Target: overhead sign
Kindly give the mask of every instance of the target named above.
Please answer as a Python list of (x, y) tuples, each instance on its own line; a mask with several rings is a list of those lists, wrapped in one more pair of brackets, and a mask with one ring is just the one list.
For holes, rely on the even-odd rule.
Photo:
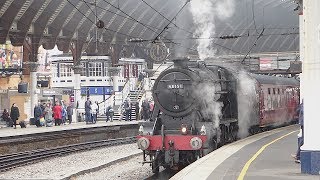
[(46, 96), (50, 95), (48, 96), (56, 95), (56, 91), (54, 90), (47, 90), (43, 89), (42, 91), (42, 95), (48, 95)]
[(82, 87), (81, 89), (81, 93), (82, 95), (86, 95), (88, 93), (90, 95), (111, 95), (113, 91), (113, 87), (111, 86), (107, 86), (103, 87)]
[(263, 58), (264, 59), (260, 58), (260, 70), (271, 70), (272, 66), (271, 67), (272, 61), (271, 59)]

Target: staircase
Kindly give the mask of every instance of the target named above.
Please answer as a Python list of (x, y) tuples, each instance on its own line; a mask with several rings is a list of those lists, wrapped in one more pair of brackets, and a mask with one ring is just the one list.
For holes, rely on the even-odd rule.
[[(127, 97), (129, 99), (132, 106), (131, 113), (131, 120), (136, 120), (135, 105), (136, 102), (140, 102), (141, 99), (144, 93), (144, 90), (138, 89), (139, 90), (134, 90), (130, 91)], [(123, 107), (116, 106), (115, 108), (114, 106), (114, 111), (113, 120), (120, 120), (121, 117), (121, 120), (125, 120), (125, 115), (121, 115), (121, 112), (125, 112), (124, 111)], [(105, 121), (107, 118), (105, 114), (101, 114), (103, 115), (98, 116), (97, 120), (100, 121)]]

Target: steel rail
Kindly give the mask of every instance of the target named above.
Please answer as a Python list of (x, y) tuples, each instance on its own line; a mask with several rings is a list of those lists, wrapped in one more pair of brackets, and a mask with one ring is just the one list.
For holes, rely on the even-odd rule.
[(124, 138), (112, 139), (107, 140), (95, 141), (84, 143), (74, 144), (51, 148), (41, 149), (29, 151), (17, 153), (8, 154), (4, 155), (0, 155), (0, 172), (6, 171), (13, 168), (24, 165), (51, 157), (55, 157), (72, 153), (80, 151), (92, 150), (97, 148), (114, 146), (123, 144), (127, 144), (136, 142), (136, 137), (128, 137)]

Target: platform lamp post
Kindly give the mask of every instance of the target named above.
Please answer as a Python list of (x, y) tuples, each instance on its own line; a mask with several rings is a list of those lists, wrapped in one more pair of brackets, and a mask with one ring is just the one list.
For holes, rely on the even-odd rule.
[(73, 68), (74, 72), (74, 97), (75, 109), (75, 113), (73, 113), (75, 117), (72, 119), (75, 119), (75, 122), (78, 122), (78, 120), (77, 118), (79, 113), (79, 105), (81, 97), (81, 74), (83, 67), (79, 65), (75, 65)]
[(309, 174), (319, 175), (320, 169), (320, 143), (319, 139), (320, 135), (319, 127), (320, 127), (319, 113), (320, 71), (320, 20), (319, 15), (320, 5), (320, 1), (316, 0), (313, 1), (307, 0), (303, 2), (303, 32), (304, 36), (303, 45), (303, 61), (302, 63), (303, 67), (302, 72), (303, 76), (303, 80), (301, 81), (301, 85), (303, 88), (304, 100), (303, 98), (304, 108), (304, 143), (301, 149), (301, 172)]

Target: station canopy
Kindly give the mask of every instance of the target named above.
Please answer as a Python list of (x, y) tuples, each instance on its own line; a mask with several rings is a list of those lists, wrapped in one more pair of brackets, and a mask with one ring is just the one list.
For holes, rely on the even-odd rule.
[[(9, 39), (13, 45), (21, 46), (27, 37), (31, 37), (34, 43), (39, 43), (46, 49), (52, 49), (56, 45), (65, 52), (69, 50), (70, 43), (76, 40), (85, 43), (84, 50), (97, 47), (100, 49), (108, 49), (112, 44), (125, 45), (132, 47), (146, 47), (155, 42), (162, 42), (173, 52), (178, 51), (189, 53), (197, 50), (197, 44), (202, 40), (210, 40), (217, 54), (245, 54), (249, 51), (253, 53), (266, 52), (276, 52), (299, 51), (299, 17), (297, 11), (297, 4), (292, 0), (212, 0), (212, 21), (214, 28), (210, 33), (210, 37), (200, 37), (195, 32), (199, 25), (191, 11), (193, 1), (203, 2), (208, 0), (84, 0), (0, 0), (0, 44), (4, 44)], [(219, 18), (219, 14), (225, 10), (230, 11), (231, 17)], [(223, 9), (224, 5), (230, 9)]]

